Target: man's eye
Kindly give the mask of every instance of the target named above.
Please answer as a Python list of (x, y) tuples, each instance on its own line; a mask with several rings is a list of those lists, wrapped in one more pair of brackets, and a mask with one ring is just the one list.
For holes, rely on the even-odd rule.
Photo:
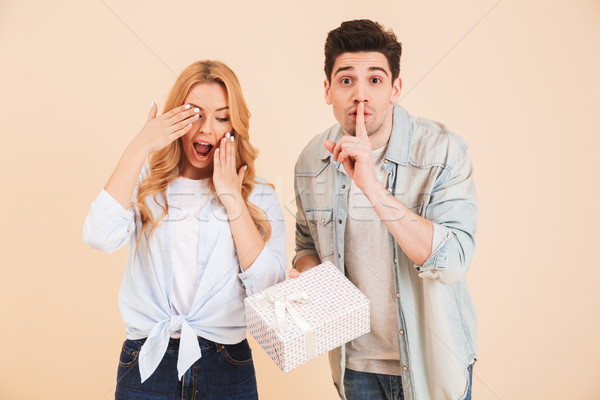
[(351, 79), (349, 78), (343, 78), (342, 80), (341, 78), (341, 83), (346, 85), (351, 83)]
[(382, 82), (383, 81), (379, 78), (372, 78), (371, 82), (374, 84), (377, 84)]

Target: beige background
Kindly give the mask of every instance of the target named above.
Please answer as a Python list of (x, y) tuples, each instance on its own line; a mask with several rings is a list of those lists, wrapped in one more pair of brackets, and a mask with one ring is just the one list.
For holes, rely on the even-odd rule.
[[(113, 397), (118, 355), (125, 331), (117, 306), (117, 294), (125, 263), (126, 249), (109, 256), (89, 248), (82, 242), (82, 224), (90, 205), (110, 175), (123, 150), (143, 124), (151, 99), (162, 105), (176, 75), (191, 62), (205, 58), (222, 59), (237, 72), (253, 115), (251, 134), (261, 153), (258, 172), (275, 184), (286, 214), (289, 261), (293, 253), (293, 163), (308, 139), (335, 122), (322, 97), (322, 51), (326, 34), (343, 20), (366, 17), (378, 20), (395, 31), (404, 45), (401, 74), (405, 85), (401, 103), (412, 113), (444, 122), (471, 145), (481, 209), (477, 252), (467, 278), (479, 313), (479, 362), (475, 365), (474, 399), (598, 399), (599, 321), (598, 203), (597, 150), (600, 145), (598, 111), (600, 100), (600, 4), (597, 0), (561, 1), (370, 1), (243, 2), (157, 1), (5, 1), (0, 1), (0, 94), (2, 210), (0, 314), (0, 399), (108, 399)], [(253, 341), (261, 399), (335, 399), (324, 357), (283, 375)]]

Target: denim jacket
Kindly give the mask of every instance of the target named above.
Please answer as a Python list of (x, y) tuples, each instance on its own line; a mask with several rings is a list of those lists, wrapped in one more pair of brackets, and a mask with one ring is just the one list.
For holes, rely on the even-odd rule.
[[(405, 254), (390, 234), (393, 250), (394, 270), (402, 378), (404, 397), (409, 400), (446, 399), (461, 399), (465, 397), (469, 383), (468, 366), (474, 363), (476, 354), (476, 312), (466, 284), (465, 277), (475, 250), (475, 235), (478, 212), (472, 165), (467, 144), (441, 124), (409, 115), (400, 105), (394, 105), (393, 127), (382, 165), (389, 174), (388, 191), (413, 211), (433, 223), (433, 241), (430, 257), (421, 265), (415, 265)], [(294, 265), (304, 255), (317, 254), (322, 261), (331, 261), (344, 273), (344, 234), (348, 211), (349, 178), (340, 163), (334, 161), (324, 145), (325, 140), (339, 141), (343, 133), (340, 125), (336, 124), (310, 141), (301, 154), (295, 167), (295, 184), (297, 204)], [(329, 357), (335, 384), (341, 397), (345, 398), (342, 384), (345, 365), (345, 350), (343, 346), (330, 352)]]

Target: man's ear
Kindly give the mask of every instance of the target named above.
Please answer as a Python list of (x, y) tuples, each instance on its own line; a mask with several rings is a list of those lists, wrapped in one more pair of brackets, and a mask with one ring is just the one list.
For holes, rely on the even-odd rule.
[(331, 95), (330, 93), (331, 89), (328, 79), (325, 79), (324, 82), (324, 96), (326, 104), (330, 105), (332, 104)]
[(394, 81), (393, 86), (391, 101), (392, 103), (396, 103), (399, 99), (401, 91), (402, 83), (402, 81), (400, 77), (399, 77)]

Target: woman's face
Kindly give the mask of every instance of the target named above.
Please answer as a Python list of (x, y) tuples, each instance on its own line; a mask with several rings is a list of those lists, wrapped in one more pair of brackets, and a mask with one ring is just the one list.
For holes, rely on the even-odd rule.
[(216, 83), (200, 83), (193, 85), (183, 103), (200, 109), (199, 118), (192, 123), (191, 130), (181, 138), (186, 159), (182, 175), (190, 179), (198, 179), (211, 177), (213, 170), (213, 159), (214, 151), (218, 146), (222, 137), (227, 133), (232, 131), (228, 104), (227, 91), (223, 85)]

